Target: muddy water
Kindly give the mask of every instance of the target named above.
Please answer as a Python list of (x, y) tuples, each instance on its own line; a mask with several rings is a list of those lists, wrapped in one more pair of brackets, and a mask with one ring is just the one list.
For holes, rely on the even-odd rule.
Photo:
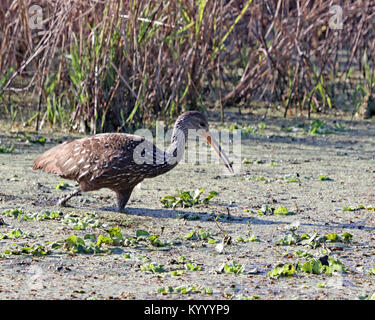
[[(272, 119), (264, 121), (268, 128), (242, 139), (242, 157), (253, 163), (241, 165), (241, 171), (232, 176), (222, 175), (221, 164), (181, 164), (169, 173), (144, 182), (133, 193), (125, 213), (116, 212), (114, 194), (108, 190), (87, 193), (70, 201), (71, 207), (59, 208), (55, 205), (58, 198), (67, 191), (55, 190), (60, 178), (41, 172), (31, 171), (33, 159), (39, 154), (56, 144), (56, 135), (45, 134), (47, 142), (44, 146), (19, 140), (15, 132), (0, 129), (0, 145), (16, 145), (12, 154), (0, 153), (0, 211), (18, 208), (30, 213), (58, 210), (65, 214), (96, 213), (102, 227), (77, 230), (59, 220), (27, 221), (4, 215), (0, 215), (0, 235), (6, 235), (18, 227), (28, 237), (16, 239), (0, 239), (0, 299), (105, 299), (110, 298), (131, 299), (236, 299), (255, 296), (261, 299), (356, 299), (375, 294), (375, 276), (368, 273), (375, 265), (375, 212), (367, 210), (343, 211), (343, 206), (363, 207), (375, 207), (374, 173), (375, 128), (373, 122), (343, 122), (347, 130), (325, 135), (308, 135), (297, 128), (292, 121)], [(101, 254), (70, 254), (62, 249), (52, 250), (49, 255), (35, 256), (28, 254), (3, 254), (6, 249), (58, 241), (74, 234), (83, 238), (85, 234), (106, 234), (106, 228), (120, 226), (124, 237), (134, 237), (137, 230), (142, 229), (159, 236), (160, 241), (169, 242), (168, 246), (157, 248), (142, 242), (135, 244), (123, 244)], [(303, 250), (318, 258), (326, 254), (341, 261), (347, 268), (346, 273), (311, 275), (299, 271), (295, 276), (272, 279), (266, 275), (278, 264), (304, 262), (309, 258), (300, 258), (293, 254), (297, 250)], [(275, 241), (286, 236), (291, 223), (298, 224), (297, 233), (325, 235), (329, 233), (349, 233), (353, 236), (349, 243), (340, 242), (330, 243), (316, 249), (300, 245), (276, 246)], [(175, 193), (176, 189), (193, 190), (199, 188), (218, 191), (219, 195), (208, 204), (182, 209), (165, 209), (159, 201), (162, 196)], [(195, 229), (205, 229), (219, 244), (225, 232), (233, 241), (220, 253), (215, 250), (216, 245), (204, 239), (189, 240), (185, 236)], [(158, 289), (170, 286), (213, 288), (211, 294), (201, 292), (186, 294), (159, 294)], [(251, 213), (266, 206), (275, 208), (283, 206), (296, 214), (287, 216)], [(231, 260), (244, 265), (245, 271), (239, 274), (224, 273), (221, 266)], [(198, 271), (185, 270), (176, 276), (168, 272), (184, 269), (176, 262), (180, 256), (200, 267)], [(142, 271), (139, 267), (147, 263), (161, 264), (167, 272), (157, 273)], [(238, 237), (247, 238), (250, 231), (260, 242), (238, 242)], [(182, 219), (192, 213), (197, 213), (198, 220)], [(250, 117), (246, 124), (256, 126), (256, 119)], [(281, 130), (282, 126), (296, 128), (286, 132)], [(330, 179), (324, 182), (318, 178), (324, 174)], [(298, 176), (297, 182), (288, 181)], [(214, 220), (218, 217), (220, 229)]]

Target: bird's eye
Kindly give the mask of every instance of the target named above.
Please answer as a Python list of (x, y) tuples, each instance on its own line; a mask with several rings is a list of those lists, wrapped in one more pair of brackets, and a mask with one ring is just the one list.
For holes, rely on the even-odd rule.
[(200, 125), (201, 127), (205, 127), (205, 123), (203, 122), (201, 122)]

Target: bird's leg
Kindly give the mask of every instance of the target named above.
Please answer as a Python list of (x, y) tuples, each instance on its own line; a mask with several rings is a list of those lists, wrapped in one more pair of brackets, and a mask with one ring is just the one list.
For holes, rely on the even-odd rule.
[(78, 188), (76, 189), (75, 189), (71, 192), (65, 196), (59, 199), (57, 203), (57, 205), (62, 206), (66, 206), (66, 202), (71, 198), (80, 194), (82, 189)]
[(127, 203), (130, 197), (133, 190), (134, 189), (128, 189), (124, 190), (118, 190), (116, 191), (117, 197), (117, 201), (118, 207), (120, 211), (123, 210)]

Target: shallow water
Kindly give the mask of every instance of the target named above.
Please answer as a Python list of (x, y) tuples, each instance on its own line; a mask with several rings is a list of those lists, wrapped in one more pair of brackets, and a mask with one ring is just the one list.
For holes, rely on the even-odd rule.
[[(85, 194), (70, 201), (71, 207), (57, 208), (55, 204), (60, 195), (68, 191), (57, 191), (55, 187), (62, 179), (50, 174), (32, 171), (32, 162), (36, 156), (56, 144), (48, 134), (46, 146), (19, 141), (14, 132), (0, 131), (0, 144), (16, 146), (13, 153), (0, 155), (0, 212), (20, 207), (27, 212), (60, 210), (63, 214), (93, 212), (98, 213), (98, 218), (106, 227), (78, 231), (57, 220), (33, 221), (20, 221), (12, 217), (1, 216), (5, 224), (0, 226), (0, 234), (7, 234), (18, 227), (25, 233), (37, 234), (38, 238), (0, 239), (0, 253), (16, 244), (33, 244), (61, 240), (73, 234), (83, 237), (87, 233), (100, 234), (108, 227), (120, 226), (124, 237), (135, 236), (136, 230), (143, 229), (172, 244), (166, 248), (151, 247), (144, 244), (117, 247), (113, 253), (71, 255), (63, 251), (53, 251), (51, 255), (37, 257), (29, 255), (2, 255), (0, 270), (0, 299), (105, 299), (109, 298), (134, 299), (238, 299), (245, 296), (257, 296), (261, 299), (354, 299), (375, 293), (375, 276), (368, 275), (369, 269), (375, 267), (375, 213), (367, 210), (343, 211), (342, 206), (375, 206), (374, 173), (375, 128), (372, 122), (343, 122), (347, 130), (326, 135), (308, 135), (297, 130), (290, 132), (280, 130), (281, 126), (294, 126), (294, 120), (275, 119), (265, 120), (267, 128), (242, 140), (242, 157), (256, 163), (242, 165), (235, 176), (222, 175), (223, 166), (219, 164), (180, 164), (169, 173), (143, 182), (140, 188), (135, 188), (125, 213), (116, 212), (114, 193), (105, 189)], [(298, 234), (318, 232), (319, 236), (334, 232), (340, 235), (347, 232), (353, 235), (351, 243), (326, 243), (332, 257), (343, 262), (348, 268), (347, 273), (330, 276), (301, 273), (292, 277), (272, 279), (266, 275), (279, 263), (293, 263), (307, 260), (290, 255), (297, 250), (310, 250), (316, 257), (323, 256), (322, 248), (312, 249), (299, 245), (275, 246), (274, 242), (286, 235), (285, 227), (299, 220)], [(220, 193), (206, 205), (174, 210), (162, 208), (160, 197), (175, 193), (176, 189), (193, 190), (199, 188)], [(140, 270), (141, 265), (152, 262), (163, 265), (166, 271), (178, 270), (175, 260), (182, 255), (202, 269), (198, 271), (185, 270), (182, 275), (173, 276), (168, 272), (154, 274)], [(233, 240), (220, 255), (215, 249), (216, 245), (203, 240), (187, 240), (183, 237), (196, 228), (208, 230), (216, 241), (221, 241), (225, 231)], [(188, 295), (156, 293), (160, 287), (194, 286), (212, 287), (212, 294), (194, 293)], [(245, 266), (245, 271), (257, 269), (257, 273), (228, 274), (216, 272), (219, 267), (231, 259)], [(284, 206), (297, 214), (285, 216), (253, 214), (250, 210), (256, 210), (267, 204), (272, 207)], [(247, 238), (249, 228), (260, 242), (236, 242), (237, 237)], [(191, 221), (179, 218), (179, 214), (198, 213), (201, 219)], [(283, 177), (290, 175), (295, 177), (298, 172), (301, 183), (287, 182)], [(332, 181), (322, 181), (317, 177), (326, 174)], [(256, 126), (256, 119), (250, 117), (246, 124)], [(123, 252), (130, 254), (131, 259), (124, 259)], [(219, 216), (221, 231), (214, 219)], [(148, 256), (147, 262), (141, 260), (139, 255)], [(254, 176), (268, 178), (264, 182)], [(323, 288), (317, 283), (326, 283)], [(228, 209), (231, 217), (227, 218)]]

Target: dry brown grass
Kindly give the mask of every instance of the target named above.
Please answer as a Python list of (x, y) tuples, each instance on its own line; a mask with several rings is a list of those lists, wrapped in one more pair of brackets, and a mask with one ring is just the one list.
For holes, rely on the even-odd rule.
[[(352, 77), (346, 78), (352, 67), (364, 74), (366, 67), (370, 67), (370, 73), (363, 78), (361, 84), (368, 86), (370, 78), (374, 78), (375, 38), (375, 1), (341, 1), (343, 28), (334, 30), (328, 26), (334, 14), (330, 12), (330, 6), (341, 3), (336, 1), (280, 1), (265, 1), (252, 7), (242, 21), (241, 27), (249, 32), (246, 54), (247, 63), (239, 81), (233, 90), (224, 97), (227, 102), (244, 98), (249, 100), (266, 96), (268, 101), (283, 101), (285, 108), (285, 116), (292, 106), (307, 111), (309, 116), (312, 109), (321, 111), (340, 102), (337, 95), (343, 95), (344, 100), (351, 100), (352, 89), (358, 82), (346, 84)], [(373, 94), (374, 82), (368, 89), (367, 95)], [(363, 65), (363, 57), (367, 57), (368, 65)]]
[[(375, 1), (342, 1), (343, 17), (343, 28), (337, 31), (329, 27), (330, 7), (338, 2), (328, 1), (297, 1), (285, 0), (259, 1), (222, 0), (218, 1), (195, 1), (191, 0), (169, 1), (137, 0), (132, 6), (130, 1), (68, 0), (37, 1), (25, 0), (5, 0), (0, 7), (0, 108), (12, 94), (31, 94), (38, 99), (34, 120), (37, 129), (46, 122), (52, 125), (59, 123), (69, 128), (95, 132), (115, 130), (123, 125), (152, 122), (155, 118), (178, 114), (183, 110), (205, 105), (223, 107), (230, 105), (248, 106), (251, 100), (283, 103), (286, 112), (305, 111), (307, 115), (345, 104), (355, 104), (353, 111), (360, 111), (364, 101), (371, 101), (374, 87), (375, 23)], [(39, 5), (43, 15), (42, 28), (29, 28), (36, 14), (28, 10), (33, 3)]]

